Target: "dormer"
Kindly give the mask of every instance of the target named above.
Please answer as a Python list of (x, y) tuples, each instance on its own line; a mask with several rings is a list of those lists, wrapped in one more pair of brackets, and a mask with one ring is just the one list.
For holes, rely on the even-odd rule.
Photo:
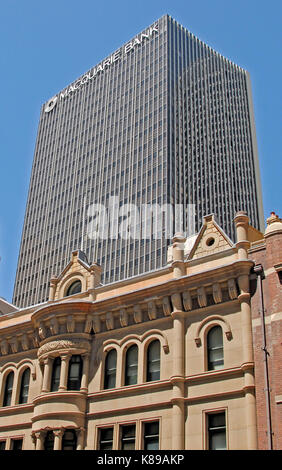
[(90, 296), (90, 300), (94, 300), (94, 294), (95, 288), (101, 284), (101, 267), (96, 263), (89, 265), (86, 255), (80, 250), (76, 250), (72, 252), (71, 260), (62, 272), (58, 277), (52, 277), (50, 281), (49, 301), (54, 301), (69, 297), (73, 300), (73, 298), (81, 298)]

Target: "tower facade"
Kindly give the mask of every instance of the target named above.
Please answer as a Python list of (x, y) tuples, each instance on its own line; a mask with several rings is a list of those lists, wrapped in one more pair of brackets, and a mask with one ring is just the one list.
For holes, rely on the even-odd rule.
[(42, 106), (17, 271), (13, 302), (19, 306), (26, 306), (47, 300), (50, 277), (62, 271), (74, 249), (82, 249), (90, 263), (94, 260), (103, 266), (102, 281), (105, 284), (157, 269), (167, 264), (167, 247), (175, 231), (183, 230), (187, 236), (199, 231), (204, 213), (213, 213), (230, 238), (234, 239), (233, 217), (237, 210), (246, 210), (253, 225), (260, 229), (264, 225), (254, 122), (248, 73), (207, 46), (169, 16), (165, 15), (59, 93)]

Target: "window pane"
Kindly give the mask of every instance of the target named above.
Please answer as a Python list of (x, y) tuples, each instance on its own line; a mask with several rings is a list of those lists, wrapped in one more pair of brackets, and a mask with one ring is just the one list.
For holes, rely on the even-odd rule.
[(82, 367), (82, 361), (81, 356), (77, 355), (73, 355), (70, 360), (69, 365), (68, 384), (67, 388), (69, 389), (67, 390), (80, 390), (81, 383)]
[(49, 451), (54, 449), (54, 436), (53, 431), (48, 431), (45, 437), (44, 444), (44, 450)]
[(0, 441), (0, 450), (5, 450), (6, 442), (7, 441)]
[(13, 388), (14, 374), (15, 373), (11, 372), (7, 375), (6, 382), (4, 396), (3, 406), (10, 406), (11, 404), (12, 392)]
[(160, 378), (160, 344), (158, 340), (156, 340), (151, 343), (148, 348), (147, 355), (147, 381), (159, 380)]
[(122, 426), (121, 446), (121, 449), (124, 450), (134, 450), (135, 448), (135, 423), (134, 425), (124, 426)]
[(104, 388), (107, 389), (114, 388), (116, 384), (116, 366), (117, 354), (115, 349), (112, 349), (112, 350), (108, 352), (106, 359), (105, 367)]
[(76, 450), (76, 434), (74, 430), (69, 430), (64, 432), (62, 443), (62, 450)]
[(217, 326), (212, 328), (209, 332), (207, 337), (208, 357), (208, 370), (216, 370), (222, 368), (224, 364), (223, 351), (223, 342), (222, 331), (221, 327)]
[(225, 412), (222, 413), (212, 414), (208, 415), (208, 431), (209, 449), (214, 450), (226, 450), (226, 431), (225, 416)]
[(21, 439), (15, 439), (13, 440), (12, 441), (12, 450), (22, 450), (22, 448), (23, 440)]
[(81, 288), (82, 288), (80, 279), (78, 280), (71, 284), (71, 285), (68, 289), (66, 295), (67, 296), (73, 295), (77, 293), (81, 292)]
[(147, 450), (158, 450), (159, 448), (159, 422), (157, 421), (158, 422), (146, 423), (145, 422), (144, 429), (144, 449)]
[(99, 432), (99, 449), (102, 450), (112, 450), (113, 444), (113, 428), (101, 428)]
[(52, 377), (51, 386), (51, 391), (58, 391), (59, 387), (60, 379), (61, 363), (61, 359), (60, 357), (56, 357), (53, 363)]
[(125, 381), (125, 385), (137, 384), (138, 361), (138, 349), (136, 345), (132, 345), (128, 350), (126, 356), (126, 360)]
[(22, 376), (21, 387), (19, 403), (22, 404), (27, 403), (28, 401), (29, 384), (30, 380), (30, 370), (29, 368), (25, 370)]

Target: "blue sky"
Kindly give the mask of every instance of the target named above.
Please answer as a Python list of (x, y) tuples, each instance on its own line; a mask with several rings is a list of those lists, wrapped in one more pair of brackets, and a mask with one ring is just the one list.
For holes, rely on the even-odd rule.
[(41, 105), (55, 94), (165, 13), (169, 14), (199, 38), (228, 58), (250, 72), (251, 77), (263, 194), (265, 219), (273, 210), (282, 217), (281, 188), (281, 134), (281, 77), (282, 65), (281, 56), (282, 0), (203, 0), (199, 1), (181, 0), (142, 0), (138, 2), (123, 0), (115, 1), (75, 0), (9, 0), (0, 4), (0, 24), (1, 110), (0, 114), (1, 160), (0, 263), (0, 295), (11, 302), (12, 296), (35, 142)]

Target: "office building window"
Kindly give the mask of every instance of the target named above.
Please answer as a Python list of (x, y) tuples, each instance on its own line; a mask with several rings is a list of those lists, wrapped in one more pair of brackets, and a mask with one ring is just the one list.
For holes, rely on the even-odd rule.
[(28, 398), (30, 379), (30, 369), (28, 368), (23, 372), (21, 380), (21, 386), (19, 400), (19, 404), (23, 404), (28, 402)]
[(100, 428), (99, 431), (99, 450), (112, 450), (113, 448), (113, 427), (108, 427), (110, 428)]
[(68, 379), (67, 389), (70, 390), (80, 390), (81, 385), (82, 369), (82, 359), (80, 355), (73, 355), (70, 360), (69, 364)]
[(117, 357), (117, 353), (115, 349), (111, 349), (107, 354), (105, 364), (104, 385), (104, 389), (107, 389), (114, 388), (116, 384), (116, 369)]
[(11, 444), (11, 449), (14, 450), (22, 450), (23, 440), (24, 439), (12, 439)]
[(222, 330), (220, 326), (215, 326), (208, 332), (207, 339), (207, 344), (208, 366), (208, 370), (215, 370), (223, 368), (224, 364), (223, 347), (223, 339)]
[(0, 441), (0, 451), (3, 450), (5, 450), (6, 446), (6, 442), (7, 441), (4, 440)]
[(126, 355), (125, 374), (125, 385), (130, 385), (135, 384), (137, 383), (138, 363), (138, 348), (136, 345), (132, 345), (127, 351)]
[(51, 387), (51, 392), (56, 391), (58, 391), (60, 382), (61, 361), (61, 358), (59, 357), (57, 357), (54, 359), (52, 372)]
[(49, 451), (54, 449), (54, 436), (53, 431), (48, 431), (46, 434), (44, 441), (44, 450)]
[(13, 388), (14, 376), (14, 372), (11, 371), (8, 375), (6, 379), (4, 395), (3, 406), (9, 406), (11, 405), (11, 401)]
[(226, 427), (225, 412), (220, 413), (212, 414), (208, 414), (208, 448), (211, 450), (226, 450)]
[(67, 290), (66, 295), (66, 296), (70, 296), (81, 292), (82, 288), (82, 285), (80, 280), (77, 280), (71, 284)]
[(135, 440), (136, 428), (136, 424), (132, 425), (121, 426), (121, 450), (134, 450), (135, 448)]
[(63, 451), (68, 450), (76, 450), (77, 444), (77, 439), (76, 432), (73, 430), (66, 430), (64, 433), (62, 441), (62, 449)]
[(149, 344), (147, 352), (147, 381), (152, 381), (161, 379), (160, 378), (160, 343), (158, 340), (154, 340)]
[(144, 449), (147, 450), (158, 450), (159, 448), (159, 422), (158, 421), (154, 422), (143, 423), (143, 429)]

